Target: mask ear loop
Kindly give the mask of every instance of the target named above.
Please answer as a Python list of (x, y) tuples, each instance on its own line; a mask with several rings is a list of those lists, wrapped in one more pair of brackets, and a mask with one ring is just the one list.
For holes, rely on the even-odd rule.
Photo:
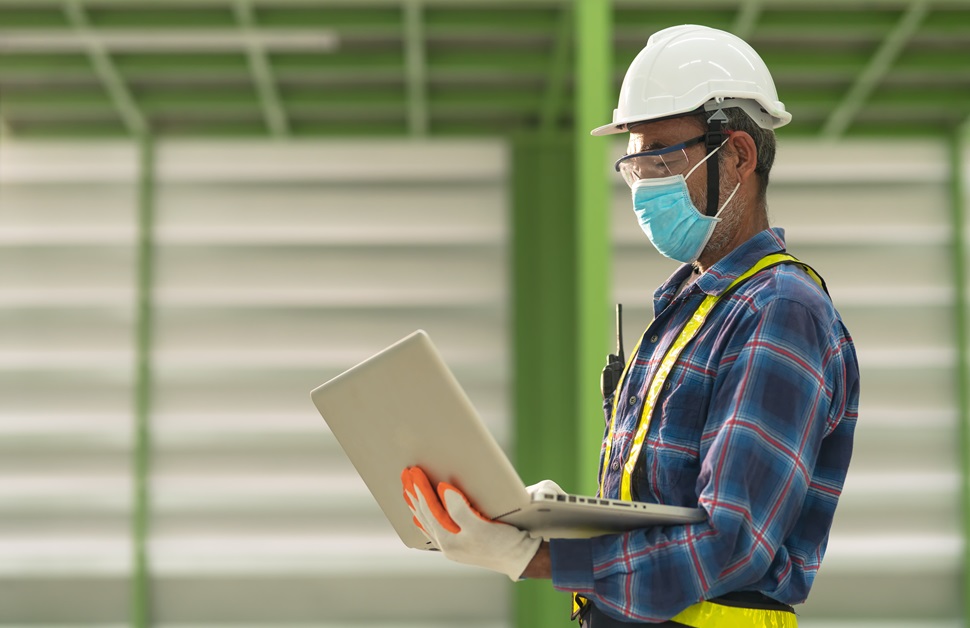
[(733, 190), (724, 203), (716, 212), (714, 216), (715, 219), (720, 220), (719, 216), (724, 210), (728, 205), (735, 195), (738, 190), (740, 186), (740, 182), (738, 182)]
[[(688, 172), (684, 176), (685, 180), (701, 165), (705, 162), (712, 156), (726, 143), (729, 138), (725, 138), (721, 144), (714, 148), (714, 150), (710, 152), (702, 159), (696, 164), (688, 170)], [(716, 164), (716, 159), (714, 163)]]
[[(717, 218), (723, 209), (735, 194), (740, 184), (735, 189), (719, 210), (717, 206), (719, 191), (717, 184), (719, 180), (718, 167), (718, 160), (716, 159), (711, 162), (711, 169), (708, 170), (708, 198), (706, 212), (706, 216)], [(723, 139), (718, 145), (708, 152), (706, 156), (691, 168), (684, 176), (685, 181), (697, 168), (715, 154), (727, 141), (728, 141), (729, 136)], [(713, 183), (714, 193), (711, 192), (711, 183)]]
[[(720, 220), (719, 216), (731, 201), (740, 187), (740, 182), (738, 182), (724, 203), (718, 209), (715, 204), (715, 212), (712, 217), (718, 220)], [(690, 169), (685, 177), (685, 179), (698, 167), (712, 155), (722, 146), (726, 143), (727, 139), (725, 139), (720, 146)]]

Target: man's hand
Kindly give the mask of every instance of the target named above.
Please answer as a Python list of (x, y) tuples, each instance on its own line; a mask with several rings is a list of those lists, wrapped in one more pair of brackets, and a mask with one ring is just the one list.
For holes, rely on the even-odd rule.
[(415, 521), (429, 539), (448, 559), (461, 563), (479, 566), (505, 574), (514, 581), (518, 580), (540, 547), (540, 539), (530, 537), (528, 533), (507, 524), (492, 521), (484, 517), (472, 507), (462, 492), (447, 483), (439, 483), (436, 493), (426, 475), (418, 466), (403, 470), (402, 477), (404, 498), (414, 515)]

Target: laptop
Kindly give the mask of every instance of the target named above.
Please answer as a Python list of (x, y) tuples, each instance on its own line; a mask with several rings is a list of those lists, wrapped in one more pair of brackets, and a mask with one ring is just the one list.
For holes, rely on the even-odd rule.
[(433, 484), (446, 480), (464, 492), (475, 507), (486, 517), (509, 524), (543, 538), (584, 538), (645, 527), (703, 521), (707, 514), (701, 509), (604, 499), (546, 492), (530, 495), (510, 461), (486, 427), (460, 385), (425, 332), (420, 329), (312, 391), (313, 402), (402, 541), (411, 548), (433, 549), (424, 534), (413, 524), (413, 516), (402, 496), (401, 473), (406, 467), (421, 466)]

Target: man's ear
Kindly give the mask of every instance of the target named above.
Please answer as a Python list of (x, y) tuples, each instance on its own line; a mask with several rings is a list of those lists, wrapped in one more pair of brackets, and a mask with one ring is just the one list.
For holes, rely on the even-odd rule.
[(757, 164), (757, 149), (753, 138), (745, 132), (741, 131), (731, 132), (729, 145), (732, 149), (733, 154), (728, 157), (727, 161), (735, 167), (740, 182), (743, 184), (750, 180), (754, 175)]

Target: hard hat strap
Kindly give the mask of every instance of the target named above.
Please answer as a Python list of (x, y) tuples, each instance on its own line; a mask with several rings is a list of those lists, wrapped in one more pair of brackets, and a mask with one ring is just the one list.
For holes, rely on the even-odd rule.
[[(723, 124), (728, 120), (722, 109), (717, 109), (707, 121), (708, 130), (705, 136), (705, 146), (709, 156), (724, 143), (729, 134), (723, 130)], [(707, 199), (706, 215), (713, 216), (717, 214), (719, 203), (719, 171), (718, 158), (708, 159)]]

